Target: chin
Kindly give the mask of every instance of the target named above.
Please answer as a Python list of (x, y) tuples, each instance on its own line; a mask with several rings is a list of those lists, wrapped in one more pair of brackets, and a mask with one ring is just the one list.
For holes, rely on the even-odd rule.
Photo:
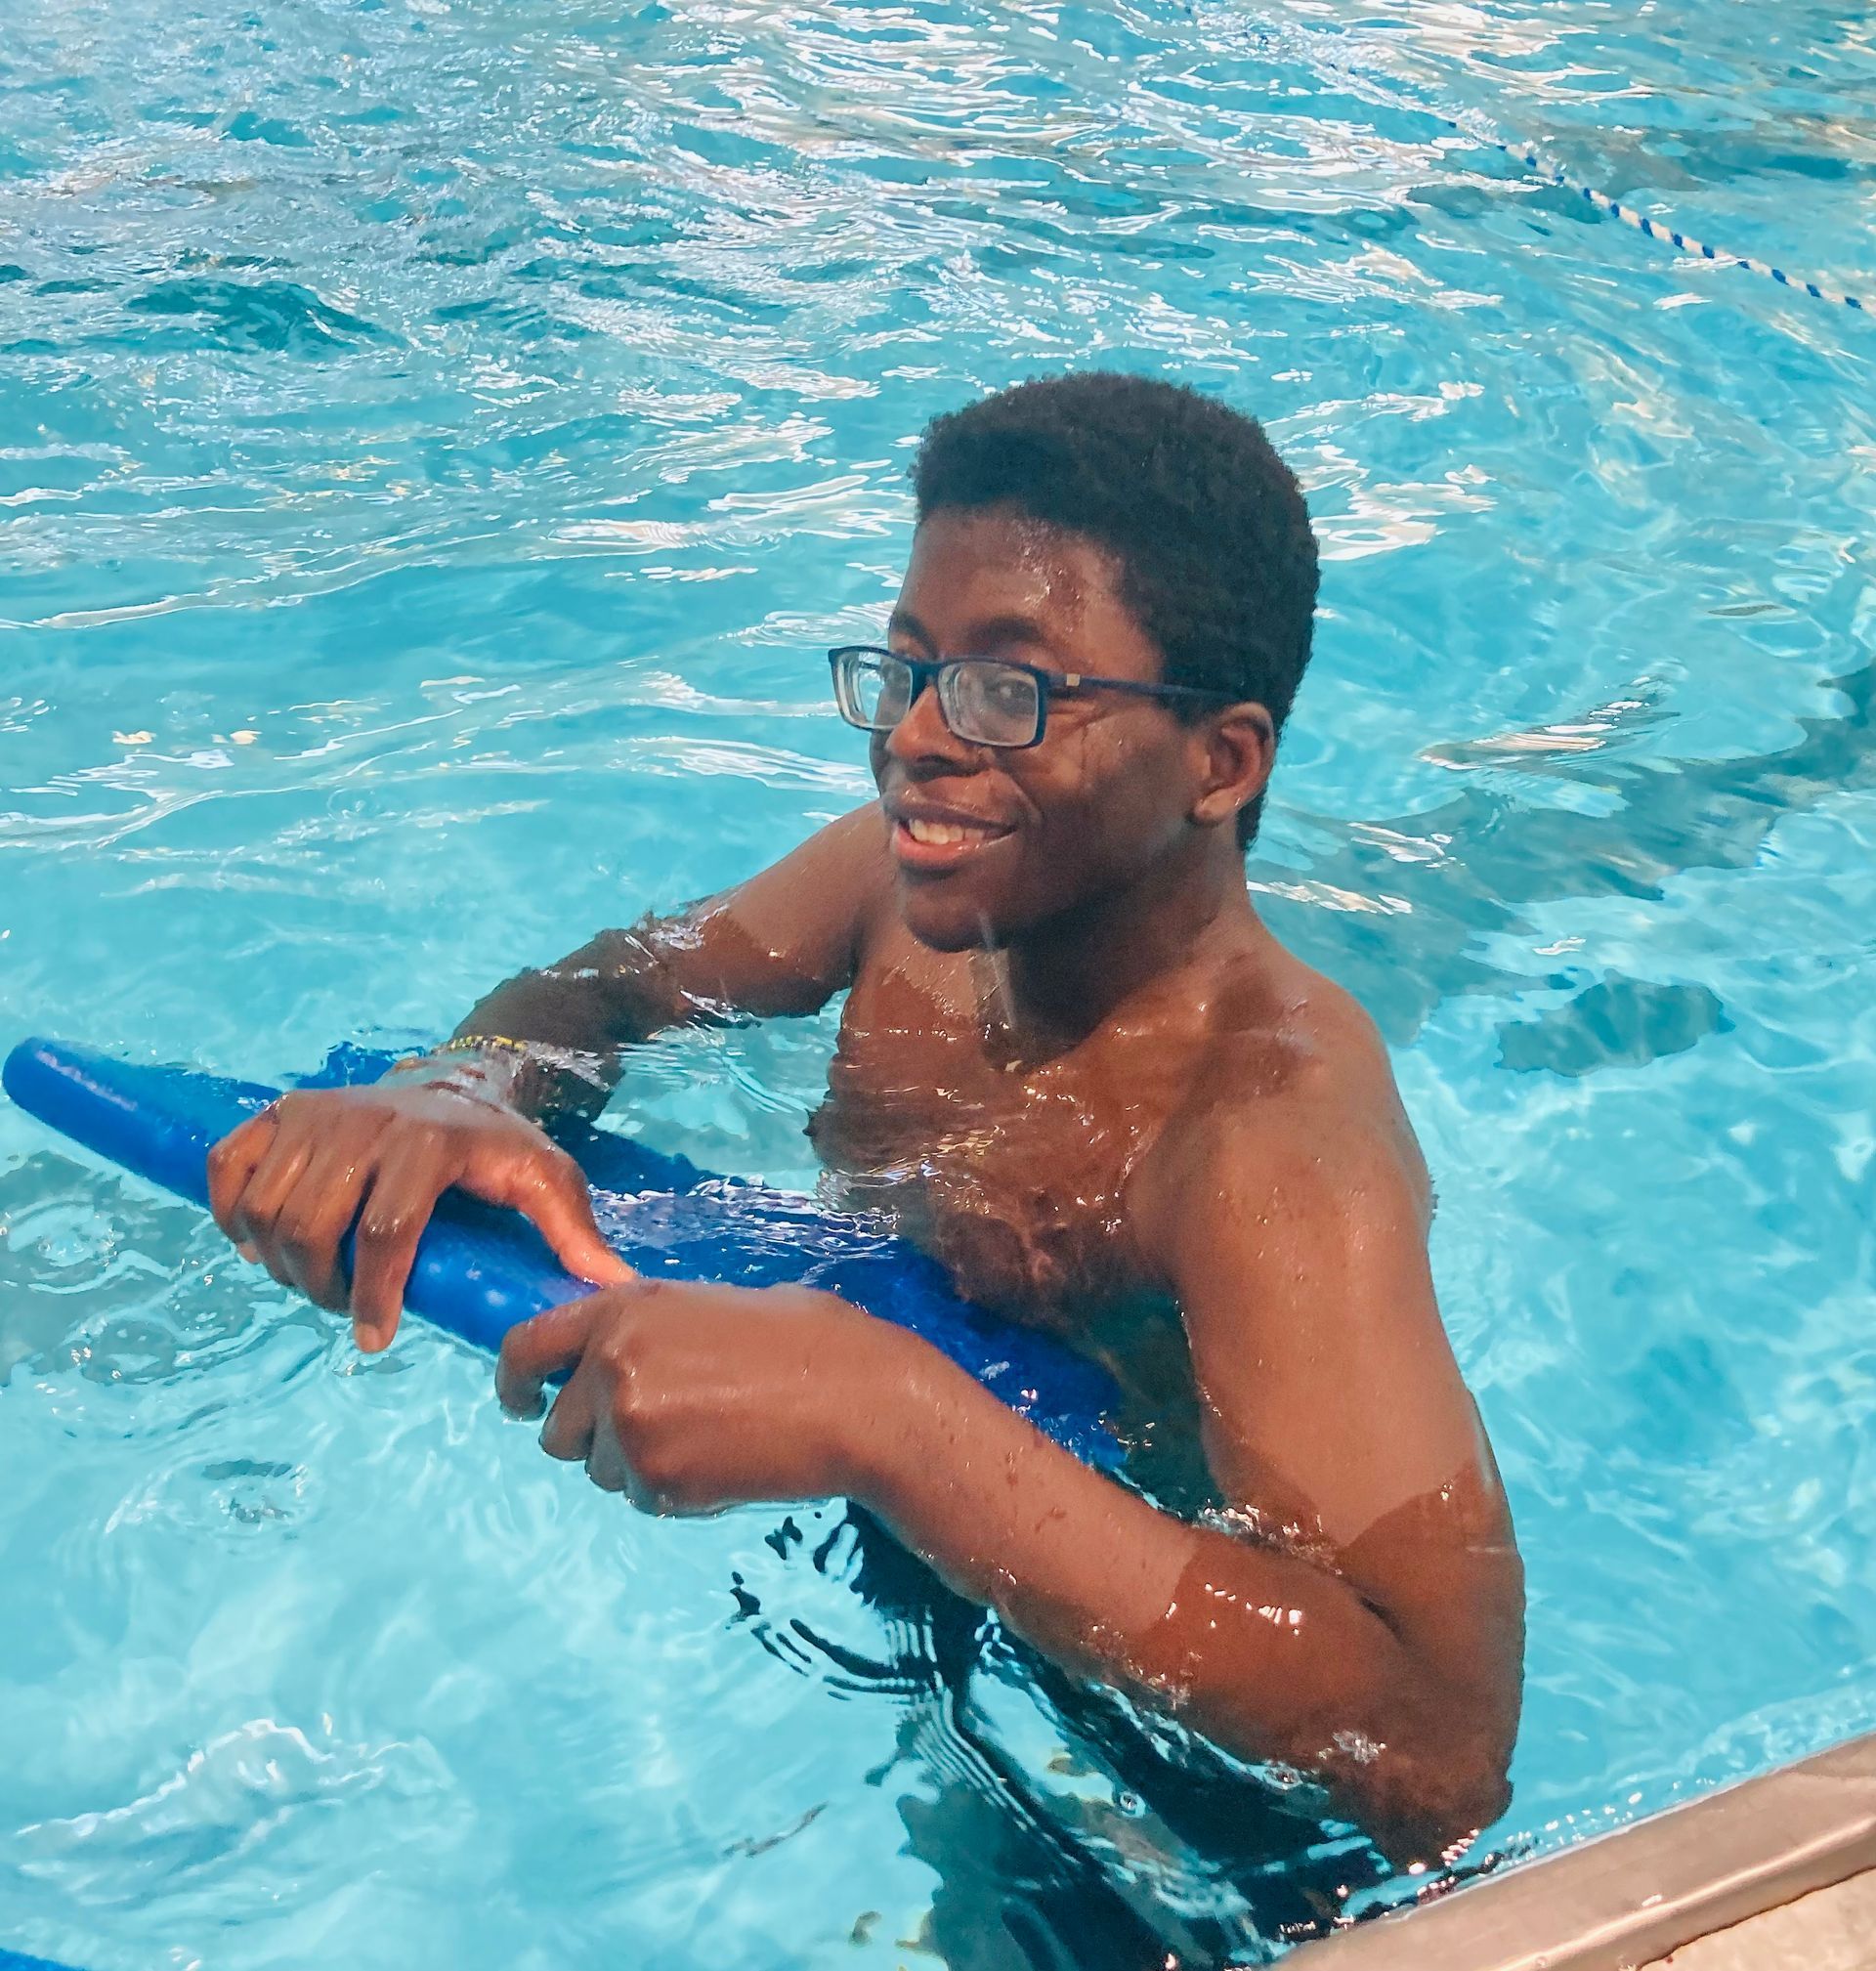
[(979, 899), (965, 894), (946, 896), (940, 886), (902, 886), (900, 896), (901, 917), (912, 936), (930, 950), (948, 954), (994, 947), (1007, 941), (1007, 933), (997, 913)]

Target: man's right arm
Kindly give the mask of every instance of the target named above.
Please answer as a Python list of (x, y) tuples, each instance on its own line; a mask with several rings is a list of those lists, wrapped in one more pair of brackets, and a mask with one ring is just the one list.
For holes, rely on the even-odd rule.
[[(418, 1241), (440, 1195), (451, 1187), (528, 1215), (571, 1272), (607, 1284), (627, 1273), (599, 1237), (580, 1172), (538, 1127), (553, 1114), (597, 1112), (618, 1076), (620, 1049), (677, 1025), (740, 1016), (812, 1013), (851, 981), (863, 939), (889, 878), (877, 810), (870, 806), (834, 822), (756, 878), (675, 917), (603, 934), (553, 966), (521, 974), (483, 1000), (459, 1028), (457, 1043), (369, 1087), (291, 1093), (222, 1141), (210, 1157), (211, 1207), (223, 1230), (279, 1280), (335, 1311), (350, 1307), (359, 1347), (372, 1352), (390, 1344)], [(354, 1273), (348, 1281), (339, 1249), (356, 1227)]]
[[(599, 1111), (618, 1076), (622, 1050), (674, 1027), (739, 1018), (810, 1015), (851, 982), (866, 922), (883, 897), (886, 869), (878, 812), (871, 804), (824, 828), (785, 858), (744, 883), (669, 918), (648, 917), (630, 928), (608, 930), (549, 967), (522, 972), (480, 1001), (455, 1031), (450, 1053), (428, 1057), (451, 1066), (467, 1049), (488, 1076), (490, 1093), (533, 1119)], [(490, 1043), (480, 1050), (467, 1048), (477, 1038)]]

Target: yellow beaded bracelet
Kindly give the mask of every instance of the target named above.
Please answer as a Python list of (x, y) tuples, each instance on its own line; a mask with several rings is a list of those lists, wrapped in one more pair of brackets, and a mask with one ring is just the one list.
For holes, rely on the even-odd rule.
[(495, 1050), (511, 1052), (523, 1058), (532, 1058), (533, 1051), (533, 1044), (504, 1036), (491, 1035), (466, 1035), (453, 1038), (435, 1050), (436, 1053)]

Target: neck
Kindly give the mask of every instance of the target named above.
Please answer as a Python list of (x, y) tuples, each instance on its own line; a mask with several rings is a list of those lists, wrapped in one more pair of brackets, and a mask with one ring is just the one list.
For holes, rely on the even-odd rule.
[(1208, 837), (1193, 845), (1196, 854), (1160, 861), (1130, 886), (1035, 927), (991, 952), (1004, 1019), (1026, 1051), (1083, 1041), (1129, 1002), (1172, 975), (1245, 946), (1262, 933), (1252, 907), (1236, 843)]

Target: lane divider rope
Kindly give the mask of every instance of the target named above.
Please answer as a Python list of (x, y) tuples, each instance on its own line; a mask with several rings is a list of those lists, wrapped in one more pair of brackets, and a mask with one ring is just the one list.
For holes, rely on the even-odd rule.
[(1328, 72), (1372, 103), (1404, 113), (1424, 115), (1479, 146), (1500, 151), (1527, 172), (1581, 198), (1596, 209), (1626, 224), (1649, 239), (1724, 267), (1745, 271), (1823, 302), (1861, 314), (1876, 314), (1876, 303), (1810, 279), (1796, 276), (1768, 262), (1703, 242), (1671, 224), (1655, 220), (1576, 178), (1532, 144), (1506, 142), (1478, 116), (1465, 121), (1423, 103), (1413, 103), (1401, 95), (1399, 79), (1324, 50), (1316, 33), (1258, 25), (1253, 30), (1260, 46), (1290, 47), (1311, 65)]
[(1656, 220), (1571, 177), (1565, 170), (1528, 145), (1510, 143), (1437, 112), (1428, 112), (1446, 127), (1502, 152), (1535, 175), (1583, 198), (1586, 202), (1656, 241), (1669, 244), (1685, 253), (1759, 276), (1821, 301), (1861, 313), (1876, 312), (1863, 298), (1794, 275), (1767, 262), (1705, 243), (1672, 226)]

